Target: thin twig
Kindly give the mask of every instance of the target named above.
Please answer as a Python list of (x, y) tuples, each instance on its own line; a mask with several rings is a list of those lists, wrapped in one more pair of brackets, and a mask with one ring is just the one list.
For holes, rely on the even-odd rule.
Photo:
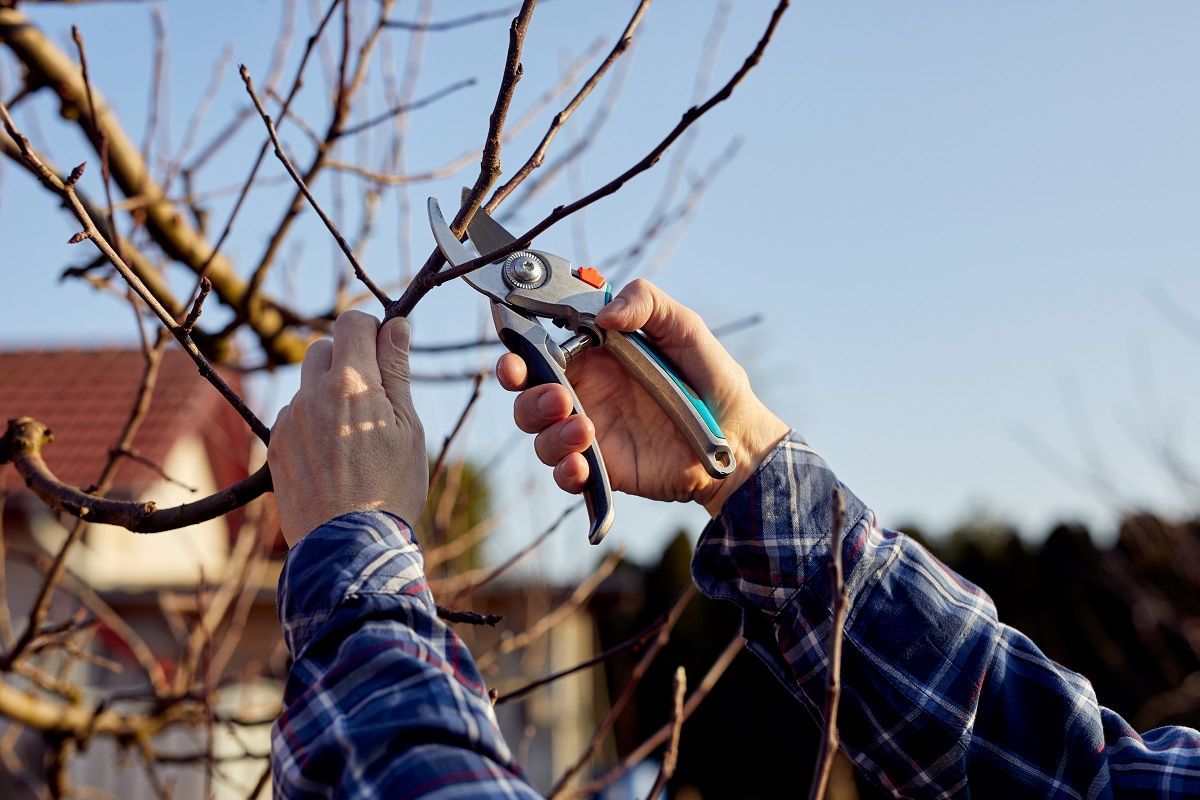
[[(782, 16), (790, 4), (790, 0), (781, 0), (774, 11), (763, 35), (752, 52), (726, 84), (703, 104), (690, 108), (671, 132), (643, 158), (616, 178), (586, 196), (566, 205), (556, 207), (550, 214), (511, 243), (463, 264), (444, 271), (419, 274), (397, 303), (397, 308), (403, 308), (407, 297), (421, 295), (431, 289), (489, 264), (530, 245), (534, 238), (566, 217), (619, 190), (625, 183), (654, 166), (670, 146), (693, 124), (716, 105), (728, 99), (733, 91), (759, 62), (772, 38)], [(387, 313), (392, 316), (400, 315), (400, 311), (393, 309)], [(424, 292), (415, 287), (421, 283)]]
[(83, 38), (77, 27), (73, 25), (71, 30), (80, 60), (81, 73), (88, 100), (88, 106), (93, 128), (96, 130), (99, 141), (98, 149), (101, 159), (101, 172), (107, 205), (107, 220), (110, 228), (114, 233), (113, 248), (124, 261), (124, 255), (121, 250), (121, 238), (118, 233), (114, 215), (114, 204), (111, 185), (111, 177), (109, 157), (109, 137), (99, 123)]
[(594, 656), (576, 665), (531, 682), (518, 688), (500, 695), (496, 701), (497, 705), (521, 698), (537, 689), (580, 671), (607, 661), (617, 655), (629, 650), (637, 651), (656, 635), (667, 620), (667, 614), (665, 613), (647, 628), (629, 639)]
[(356, 276), (386, 309), (393, 301), (374, 282), (365, 272), (353, 250), (344, 238), (333, 221), (325, 212), (312, 194), (304, 180), (295, 169), (287, 157), (279, 140), (273, 120), (267, 113), (253, 87), (253, 82), (247, 68), (244, 64), (239, 67), (240, 74), (256, 108), (263, 120), (274, 147), (274, 152), (335, 239), (352, 266)]
[(477, 83), (476, 78), (467, 78), (455, 82), (427, 96), (406, 104), (402, 104), (354, 126), (347, 127), (337, 133), (339, 137), (353, 136), (394, 118), (428, 106), (460, 90), (473, 86)]
[(668, 746), (664, 754), (657, 779), (647, 796), (647, 800), (655, 800), (665, 788), (667, 783), (674, 775), (677, 764), (682, 725), (684, 720), (683, 709), (686, 690), (686, 672), (684, 666), (678, 666), (673, 679), (673, 700), (672, 713), (669, 721), (670, 735)]
[(808, 796), (809, 800), (820, 800), (824, 797), (829, 777), (838, 748), (838, 733), (837, 716), (841, 690), (840, 673), (844, 625), (848, 604), (848, 590), (844, 582), (842, 558), (842, 536), (846, 515), (846, 500), (840, 488), (835, 486), (830, 502), (831, 518), (830, 549), (828, 564), (832, 597), (832, 615), (826, 645), (828, 656), (825, 695), (822, 712), (822, 734), (816, 764)]
[[(599, 778), (574, 790), (569, 796), (574, 798), (591, 797), (619, 779), (632, 768), (643, 761), (658, 747), (668, 740), (672, 726), (668, 723), (626, 756), (621, 763)], [(739, 630), (710, 668), (699, 685), (688, 699), (683, 709), (683, 718), (685, 722), (708, 695), (736, 657), (745, 648), (745, 639)]]
[(454, 440), (462, 429), (471, 411), (481, 396), (485, 373), (480, 373), (477, 377), (472, 388), (472, 393), (450, 433), (445, 437), (439, 454), (430, 472), (429, 485), (433, 486), (440, 477), (444, 467), (449, 449)]
[(475, 349), (501, 345), (500, 339), (490, 338), (483, 338), (468, 341), (433, 344), (414, 344), (410, 349), (410, 353), (434, 354)]
[[(679, 231), (694, 213), (709, 187), (725, 166), (733, 161), (741, 147), (741, 139), (735, 137), (710, 164), (703, 174), (693, 180), (685, 197), (673, 208), (660, 210), (654, 214), (636, 241), (628, 248), (603, 260), (597, 267), (609, 275), (615, 285), (623, 284), (635, 266), (634, 262), (656, 238), (674, 228)], [(655, 260), (662, 261), (662, 253), (670, 250), (673, 242), (668, 240)], [(651, 272), (648, 268), (645, 278)]]
[(199, 488), (184, 482), (166, 472), (161, 465), (146, 457), (136, 450), (129, 448), (117, 449), (112, 452), (116, 455), (136, 462), (151, 470), (165, 481), (193, 493), (199, 492)]
[(625, 548), (618, 548), (608, 555), (590, 575), (578, 584), (569, 597), (557, 607), (537, 620), (537, 622), (517, 635), (504, 639), (492, 650), (480, 656), (477, 660), (478, 668), (484, 671), (504, 655), (526, 647), (546, 635), (561, 622), (580, 608), (615, 570), (626, 553)]
[(557, 519), (531, 542), (504, 562), (491, 570), (481, 579), (468, 585), (456, 593), (451, 600), (452, 605), (458, 604), (482, 587), (494, 580), (523, 559), (539, 546), (560, 527), (567, 517), (583, 506), (583, 500), (573, 504), (561, 513)]
[[(477, 13), (439, 22), (411, 22), (399, 20), (389, 20), (384, 23), (387, 27), (401, 29), (416, 32), (441, 32), (467, 26), (492, 19), (509, 16), (519, 11), (522, 6), (511, 6)], [(549, 2), (549, 0), (542, 0), (542, 2)]]
[(651, 0), (641, 0), (638, 5), (617, 42), (604, 60), (571, 100), (553, 119), (549, 128), (529, 158), (508, 182), (496, 189), (485, 208), (490, 212), (494, 211), (514, 189), (522, 183), (532, 171), (541, 166), (544, 161), (546, 152), (560, 130), (601, 80), (616, 60), (629, 48), (634, 33), (649, 7)]
[(697, 591), (695, 584), (689, 583), (670, 610), (667, 621), (660, 630), (653, 644), (648, 648), (632, 671), (627, 681), (594, 732), (589, 743), (575, 763), (560, 777), (548, 796), (548, 800), (557, 800), (565, 795), (570, 784), (586, 766), (632, 697), (645, 673), (669, 640), (670, 634), (684, 610)]

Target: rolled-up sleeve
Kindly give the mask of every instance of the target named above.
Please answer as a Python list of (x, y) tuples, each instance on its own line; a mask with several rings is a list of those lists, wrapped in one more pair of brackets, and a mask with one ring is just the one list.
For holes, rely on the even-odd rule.
[(498, 728), (484, 682), (467, 648), (439, 617), (425, 578), (422, 555), (408, 524), (382, 512), (356, 512), (339, 517), (309, 534), (288, 554), (279, 583), (278, 604), (284, 637), (294, 660), (285, 689), (284, 710), (272, 731), (272, 763), (276, 798), (539, 798), (524, 780)]
[(1190, 728), (1162, 728), (1141, 737), (1113, 712), (1098, 705), (1089, 681), (1049, 660), (1027, 637), (998, 621), (992, 600), (906, 536), (881, 529), (871, 511), (840, 483), (823, 460), (793, 432), (735, 494), (701, 536), (693, 561), (693, 576), (704, 594), (736, 602), (743, 610), (747, 643), (782, 683), (818, 717), (824, 698), (832, 594), (828, 569), (833, 487), (840, 487), (848, 501), (842, 551), (850, 602), (844, 636), (841, 707), (838, 721), (843, 748), (863, 771), (898, 797), (1184, 798), (1200, 796), (1200, 733)]

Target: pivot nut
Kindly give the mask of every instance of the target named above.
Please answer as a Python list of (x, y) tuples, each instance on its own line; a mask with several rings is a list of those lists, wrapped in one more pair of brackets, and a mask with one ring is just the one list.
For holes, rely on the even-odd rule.
[(535, 289), (545, 284), (549, 277), (549, 269), (542, 259), (533, 253), (526, 251), (519, 251), (509, 256), (504, 263), (503, 272), (505, 280), (512, 288), (529, 289)]

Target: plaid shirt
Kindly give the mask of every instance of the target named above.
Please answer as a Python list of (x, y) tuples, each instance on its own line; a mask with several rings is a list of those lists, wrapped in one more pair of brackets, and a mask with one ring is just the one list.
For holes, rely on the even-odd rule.
[[(881, 529), (864, 504), (842, 487), (848, 499), (843, 544), (844, 568), (851, 601), (844, 634), (841, 704), (838, 719), (842, 747), (862, 770), (895, 796), (919, 798), (1193, 798), (1200, 797), (1200, 732), (1184, 728), (1162, 728), (1140, 737), (1116, 714), (1099, 706), (1088, 681), (1049, 660), (1027, 637), (997, 621), (995, 607), (986, 594), (945, 567), (910, 538)], [(729, 599), (742, 606), (748, 645), (795, 696), (812, 710), (821, 708), (825, 692), (826, 638), (831, 615), (831, 588), (827, 565), (831, 519), (830, 501), (837, 479), (820, 457), (793, 433), (733, 497), (702, 536), (693, 560), (693, 576), (706, 595)]]
[[(1200, 732), (1167, 727), (1140, 737), (1116, 714), (1098, 706), (1088, 681), (1051, 662), (1024, 636), (998, 622), (990, 599), (902, 535), (882, 530), (864, 505), (849, 492), (843, 553), (851, 604), (846, 626), (839, 721), (843, 750), (883, 787), (902, 797), (1200, 798)], [(272, 759), (276, 797), (408, 798), (534, 798), (497, 727), (482, 678), (460, 640), (439, 619), (425, 581), (421, 554), (408, 525), (384, 513), (355, 513), (340, 517), (310, 534), (289, 553), (279, 585), (279, 611), (287, 644), (295, 659), (285, 692), (285, 709), (273, 731)], [(702, 534), (693, 562), (693, 576), (704, 593), (731, 600), (743, 607), (748, 645), (805, 706), (821, 708), (831, 596), (826, 564), (831, 520), (829, 502), (836, 479), (821, 459), (795, 434), (776, 449)]]

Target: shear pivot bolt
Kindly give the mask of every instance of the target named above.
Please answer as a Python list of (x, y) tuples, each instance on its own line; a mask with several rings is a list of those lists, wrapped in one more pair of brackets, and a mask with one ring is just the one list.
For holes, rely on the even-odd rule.
[(522, 251), (509, 256), (504, 265), (504, 275), (508, 283), (515, 288), (532, 289), (541, 286), (549, 275), (545, 265), (539, 257), (531, 253)]

